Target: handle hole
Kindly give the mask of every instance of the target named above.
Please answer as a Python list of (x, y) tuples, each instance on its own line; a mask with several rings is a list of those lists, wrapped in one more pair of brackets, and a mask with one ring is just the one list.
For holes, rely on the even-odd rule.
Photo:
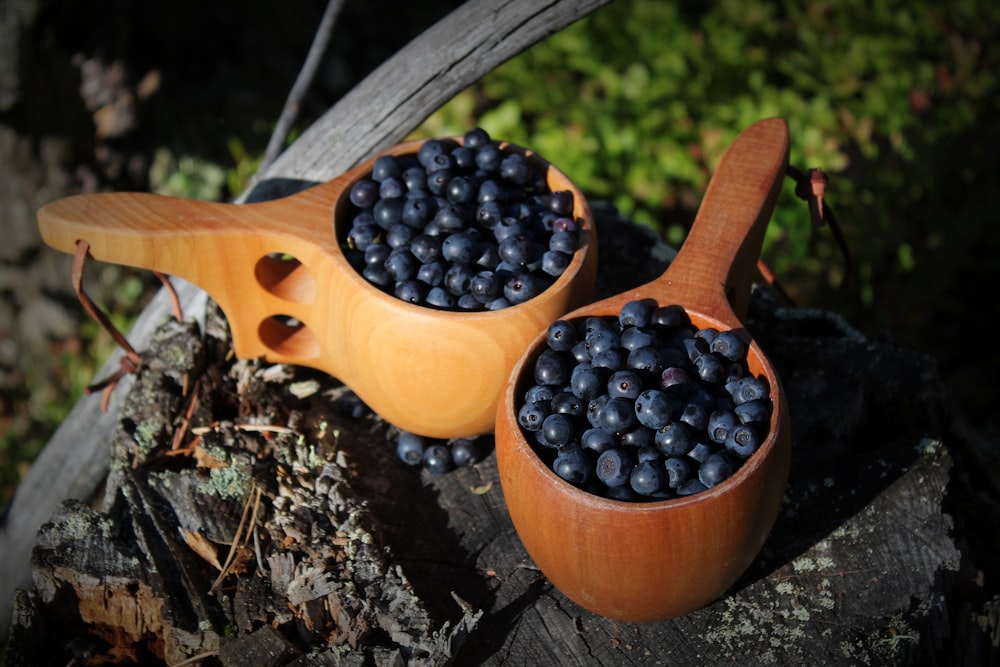
[(304, 304), (312, 302), (316, 295), (316, 281), (311, 272), (297, 259), (290, 255), (282, 253), (270, 253), (260, 258), (255, 266), (254, 273), (259, 284), (268, 292), (284, 300)]
[(278, 355), (289, 358), (304, 359), (312, 359), (318, 357), (320, 352), (320, 343), (314, 333), (301, 321), (291, 316), (278, 314), (269, 317), (261, 322), (258, 329), (259, 338), (264, 345)]

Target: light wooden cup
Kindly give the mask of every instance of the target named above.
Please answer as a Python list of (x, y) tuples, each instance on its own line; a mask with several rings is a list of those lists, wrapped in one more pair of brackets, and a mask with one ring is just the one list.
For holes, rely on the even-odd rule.
[[(774, 523), (786, 485), (790, 463), (791, 437), (787, 405), (777, 374), (756, 343), (751, 344), (747, 362), (752, 373), (768, 380), (773, 407), (768, 438), (732, 477), (717, 486), (691, 496), (666, 501), (638, 503), (611, 500), (593, 495), (562, 480), (540, 459), (520, 430), (516, 416), (525, 390), (533, 383), (531, 370), (546, 341), (544, 333), (538, 336), (514, 370), (499, 406), (496, 429), (496, 447), (502, 489), (513, 523), (527, 552), (550, 581), (569, 598), (599, 615), (630, 622), (659, 621), (679, 616), (708, 604), (730, 588), (756, 557)], [(567, 314), (566, 319), (617, 315), (623, 303), (649, 297), (664, 305), (684, 305), (696, 327), (743, 329), (756, 262), (788, 161), (788, 129), (783, 119), (766, 119), (745, 130), (728, 149), (713, 176), (690, 233), (667, 272), (650, 283)]]
[[(332, 374), (354, 390), (371, 409), (399, 428), (437, 439), (475, 436), (492, 432), (499, 397), (513, 366), (532, 339), (552, 321), (593, 298), (598, 254), (592, 215), (583, 195), (564, 173), (525, 148), (503, 143), (502, 147), (524, 154), (545, 173), (551, 191), (568, 190), (574, 195), (574, 215), (581, 227), (581, 246), (568, 268), (544, 293), (522, 304), (491, 312), (451, 312), (409, 304), (377, 289), (352, 268), (340, 247), (349, 221), (347, 214), (349, 187), (371, 172), (374, 158), (334, 179), (287, 198), (254, 204), (211, 203), (142, 193), (106, 193), (72, 196), (45, 205), (37, 215), (43, 241), (60, 250), (74, 254), (78, 239), (87, 241), (96, 260), (154, 270), (183, 278), (203, 288), (223, 309), (231, 329), (237, 356), (311, 367)], [(405, 142), (381, 154), (415, 155), (422, 142)]]

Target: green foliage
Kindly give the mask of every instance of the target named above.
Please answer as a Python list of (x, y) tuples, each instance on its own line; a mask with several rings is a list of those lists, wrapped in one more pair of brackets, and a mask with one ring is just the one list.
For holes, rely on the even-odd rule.
[[(622, 211), (659, 232), (671, 243), (680, 244), (716, 162), (737, 133), (761, 117), (786, 117), (792, 134), (791, 164), (802, 169), (820, 167), (832, 177), (828, 195), (854, 252), (859, 278), (853, 312), (876, 328), (888, 324), (892, 314), (879, 308), (879, 283), (921, 269), (921, 262), (941, 240), (940, 219), (929, 219), (928, 202), (942, 198), (952, 144), (976, 128), (996, 135), (997, 57), (992, 45), (1000, 19), (998, 7), (966, 0), (932, 3), (837, 0), (815, 3), (720, 0), (708, 3), (618, 0), (511, 60), (456, 97), (427, 121), (416, 136), (450, 135), (479, 124), (495, 136), (529, 146), (565, 170), (589, 196), (613, 201)], [(765, 241), (765, 259), (782, 282), (803, 303), (822, 303), (832, 298), (845, 276), (844, 261), (829, 229), (812, 229), (805, 206), (788, 183)]]

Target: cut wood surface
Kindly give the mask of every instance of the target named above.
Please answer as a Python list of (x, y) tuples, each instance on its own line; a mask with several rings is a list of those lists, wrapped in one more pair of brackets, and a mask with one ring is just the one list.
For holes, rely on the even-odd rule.
[[(237, 202), (274, 199), (301, 190), (303, 186), (324, 181), (353, 167), (364, 159), (401, 140), (418, 127), (427, 116), (468, 85), (523, 50), (606, 4), (609, 0), (564, 0), (539, 4), (533, 0), (512, 0), (500, 3), (489, 0), (470, 0), (419, 36), (372, 73), (309, 128), (260, 177), (255, 187), (237, 197)], [(5, 634), (11, 617), (13, 590), (30, 584), (29, 558), (37, 529), (65, 498), (88, 498), (94, 493), (107, 467), (106, 449), (120, 403), (113, 403), (107, 415), (101, 414), (98, 397), (87, 397), (76, 406), (27, 475), (13, 499), (0, 533), (0, 633)], [(129, 335), (132, 345), (141, 351), (155, 328), (170, 312), (169, 300), (161, 295), (142, 313)], [(180, 291), (185, 312), (193, 315), (205, 298), (198, 289)], [(117, 356), (103, 367), (100, 378), (119, 368)]]

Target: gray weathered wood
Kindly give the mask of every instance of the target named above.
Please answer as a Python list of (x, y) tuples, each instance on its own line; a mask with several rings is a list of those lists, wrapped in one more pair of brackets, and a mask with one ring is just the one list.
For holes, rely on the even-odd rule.
[[(286, 179), (299, 182), (321, 181), (342, 172), (368, 156), (408, 135), (431, 113), (464, 88), (510, 58), (610, 1), (606, 0), (561, 0), (539, 3), (532, 0), (471, 0), (424, 32), (366, 78), (312, 126), (262, 174), (258, 186), (240, 195), (236, 201), (243, 203), (251, 197), (274, 197), (281, 187), (266, 188), (268, 180), (277, 185)], [(0, 638), (6, 634), (11, 616), (14, 589), (29, 584), (29, 558), (36, 531), (65, 498), (89, 498), (107, 470), (107, 445), (128, 380), (124, 381), (107, 414), (100, 413), (98, 397), (82, 399), (48, 444), (15, 494), (0, 534)], [(144, 349), (154, 328), (169, 314), (169, 301), (161, 294), (147, 307), (129, 333), (129, 340), (138, 350)], [(205, 297), (196, 289), (185, 289), (181, 296), (185, 313), (194, 314)], [(102, 377), (118, 368), (117, 357), (110, 360), (97, 376)]]

